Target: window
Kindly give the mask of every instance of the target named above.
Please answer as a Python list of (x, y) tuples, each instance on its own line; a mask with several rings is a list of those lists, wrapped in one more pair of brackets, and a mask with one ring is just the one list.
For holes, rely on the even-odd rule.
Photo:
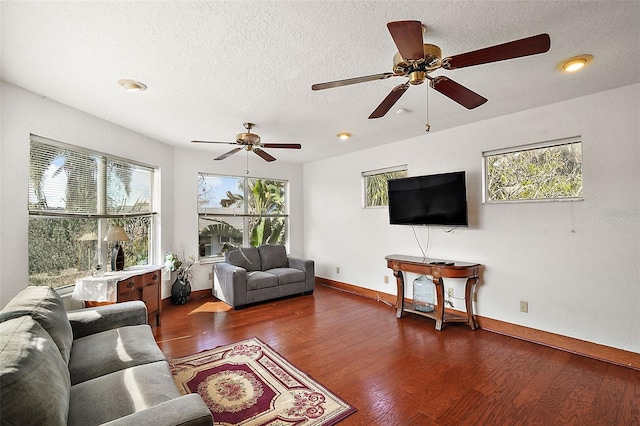
[(403, 165), (401, 166), (391, 167), (383, 169), (362, 172), (364, 192), (364, 207), (367, 208), (373, 207), (388, 206), (388, 179), (395, 179), (407, 177), (407, 165)]
[(200, 173), (198, 177), (199, 254), (200, 258), (221, 256), (226, 246), (257, 246), (261, 244), (287, 244), (288, 217), (287, 208), (288, 182), (283, 180), (263, 179), (247, 177), (225, 176)]
[(111, 244), (103, 241), (109, 226), (120, 225), (124, 227), (131, 240), (123, 244), (125, 255), (125, 267), (151, 263), (152, 220), (154, 215), (152, 197), (155, 170), (151, 167), (90, 151), (37, 136), (31, 135), (30, 155), (28, 248), (29, 254), (29, 281), (31, 285), (48, 285), (56, 288), (74, 284), (77, 278), (91, 274), (91, 270), (98, 263), (96, 257), (102, 256), (101, 265), (109, 265)]
[(484, 202), (493, 202), (547, 200), (582, 199), (582, 144), (579, 138), (571, 138), (504, 150), (492, 151), (483, 153), (484, 161)]

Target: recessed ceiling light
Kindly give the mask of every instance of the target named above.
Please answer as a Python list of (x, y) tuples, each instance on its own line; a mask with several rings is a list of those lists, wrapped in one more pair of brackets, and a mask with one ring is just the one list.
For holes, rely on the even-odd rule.
[(347, 139), (351, 138), (352, 134), (348, 132), (342, 132), (338, 134), (337, 133), (337, 137), (342, 140), (347, 140)]
[(146, 85), (140, 82), (128, 79), (122, 79), (118, 81), (118, 84), (122, 86), (125, 90), (130, 91), (143, 91), (147, 89)]
[(558, 64), (557, 68), (564, 72), (570, 73), (575, 72), (583, 68), (587, 65), (593, 60), (593, 56), (588, 54), (584, 54), (570, 58)]

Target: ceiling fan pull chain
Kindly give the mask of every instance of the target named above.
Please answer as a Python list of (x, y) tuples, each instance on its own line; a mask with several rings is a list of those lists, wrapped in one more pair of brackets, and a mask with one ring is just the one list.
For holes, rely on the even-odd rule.
[(425, 131), (428, 132), (430, 131), (430, 127), (429, 108), (429, 84), (427, 84), (426, 87), (426, 118)]
[(246, 151), (246, 174), (249, 175), (249, 160), (248, 151)]

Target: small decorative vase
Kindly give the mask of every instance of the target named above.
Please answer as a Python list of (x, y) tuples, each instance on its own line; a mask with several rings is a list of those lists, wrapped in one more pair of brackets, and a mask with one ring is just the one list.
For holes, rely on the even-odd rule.
[(185, 281), (176, 278), (172, 286), (171, 293), (171, 297), (173, 302), (178, 305), (181, 305), (186, 303), (190, 295), (191, 291), (191, 286), (189, 282), (185, 280)]

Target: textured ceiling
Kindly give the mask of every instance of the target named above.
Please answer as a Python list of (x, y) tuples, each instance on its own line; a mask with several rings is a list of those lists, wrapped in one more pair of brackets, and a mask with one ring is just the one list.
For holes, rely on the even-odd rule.
[[(426, 84), (411, 87), (390, 112), (379, 120), (366, 119), (392, 88), (405, 80), (396, 78), (313, 92), (311, 84), (391, 71), (395, 47), (385, 24), (391, 20), (416, 19), (426, 25), (425, 41), (441, 46), (445, 57), (541, 33), (549, 33), (552, 47), (546, 54), (452, 71), (437, 70), (434, 75), (447, 75), (490, 100), (472, 112), (434, 91), (428, 91), (431, 132), (631, 84), (640, 82), (640, 1), (320, 1), (76, 2), (17, 2), (1, 1), (2, 47), (1, 79), (172, 145), (206, 150), (213, 157), (231, 148), (224, 145), (202, 146), (189, 143), (193, 139), (233, 141), (245, 121), (251, 121), (264, 142), (299, 142), (303, 150), (267, 150), (281, 161), (307, 162), (424, 134), (426, 115)], [(595, 56), (592, 65), (577, 75), (564, 75), (555, 69), (560, 60), (587, 52)], [(124, 77), (144, 82), (149, 90), (139, 93), (125, 92), (116, 82)], [(355, 135), (349, 142), (339, 141), (334, 135), (345, 130)], [(409, 113), (395, 114), (397, 108), (406, 108)]]

